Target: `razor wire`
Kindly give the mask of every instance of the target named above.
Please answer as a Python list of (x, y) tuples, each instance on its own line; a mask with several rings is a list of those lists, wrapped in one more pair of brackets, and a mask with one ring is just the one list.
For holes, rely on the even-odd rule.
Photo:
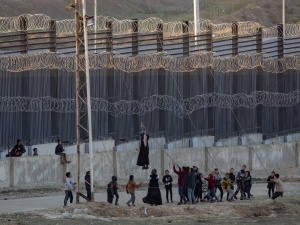
[[(91, 54), (89, 55), (90, 69), (94, 70), (99, 69), (112, 68), (126, 72), (140, 72), (149, 69), (154, 69), (163, 68), (166, 70), (173, 72), (191, 72), (201, 68), (211, 68), (215, 71), (224, 73), (231, 72), (237, 72), (246, 69), (253, 69), (259, 67), (261, 67), (264, 71), (272, 73), (282, 73), (288, 70), (300, 70), (300, 56), (292, 56), (279, 59), (271, 59), (266, 55), (259, 53), (255, 53), (243, 54), (232, 57), (218, 57), (217, 53), (209, 52), (201, 52), (196, 54), (192, 54), (186, 57), (176, 57), (169, 55), (164, 52), (140, 55), (132, 57), (122, 55), (111, 52), (102, 52), (104, 53)], [(42, 69), (57, 69), (70, 72), (74, 72), (76, 69), (75, 56), (70, 56), (49, 52), (45, 52), (41, 53), (37, 53), (16, 55), (0, 56), (0, 70), (15, 72)], [(85, 68), (85, 60), (84, 55), (80, 55), (80, 67)]]
[[(242, 107), (247, 108), (254, 108), (260, 105), (268, 107), (291, 107), (300, 103), (300, 89), (289, 93), (275, 93), (264, 91), (257, 91), (249, 94), (241, 93), (233, 94), (233, 95), (218, 93), (210, 93), (199, 95), (179, 101), (175, 97), (167, 95), (154, 95), (142, 98), (140, 101), (136, 100), (122, 100), (115, 102), (110, 102), (103, 98), (91, 98), (91, 110), (94, 112), (106, 112), (115, 117), (118, 117), (125, 114), (128, 115), (143, 115), (148, 112), (156, 110), (166, 110), (174, 113), (177, 117), (182, 118), (190, 115), (197, 110), (209, 107), (216, 107), (220, 108), (233, 109)], [(60, 99), (49, 97), (0, 97), (0, 112), (46, 112), (51, 111), (59, 113), (76, 113), (76, 99)], [(86, 111), (86, 104), (80, 104), (81, 111)]]
[[(138, 21), (137, 23), (132, 19), (119, 20), (113, 17), (97, 16), (96, 23), (96, 31), (103, 31), (108, 29), (107, 23), (111, 22), (113, 35), (126, 35), (134, 33), (138, 25), (138, 32), (143, 34), (148, 33), (158, 32), (162, 30), (165, 37), (182, 36), (184, 30), (188, 30), (190, 34), (195, 35), (195, 25), (193, 21), (183, 22), (185, 21), (165, 22), (161, 18), (152, 17)], [(215, 39), (220, 38), (229, 38), (235, 33), (241, 36), (246, 35), (246, 36), (257, 35), (261, 26), (263, 33), (263, 38), (278, 37), (278, 26), (268, 27), (264, 27), (256, 22), (246, 21), (230, 23), (213, 24), (210, 20), (200, 19), (200, 29), (197, 34), (204, 33), (211, 30)], [(48, 16), (41, 14), (26, 14), (14, 17), (0, 17), (0, 33), (5, 33), (22, 31), (27, 30), (33, 31), (36, 30), (50, 30), (52, 25), (51, 26), (52, 19)], [(56, 21), (56, 35), (66, 35), (75, 34), (75, 19), (67, 19)], [(300, 26), (299, 22), (294, 24), (285, 24), (285, 36), (300, 36)], [(88, 29), (91, 32), (95, 31), (95, 26)], [(25, 23), (20, 22), (25, 20)]]

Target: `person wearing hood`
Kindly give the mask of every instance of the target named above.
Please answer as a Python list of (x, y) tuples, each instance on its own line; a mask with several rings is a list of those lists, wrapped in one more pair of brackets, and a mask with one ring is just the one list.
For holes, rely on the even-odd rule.
[(157, 174), (157, 170), (155, 169), (153, 169), (149, 178), (150, 179), (148, 189), (147, 196), (143, 198), (143, 202), (149, 204), (153, 206), (153, 205), (157, 206), (158, 205), (162, 205), (162, 200), (161, 193), (159, 187), (159, 177)]
[(214, 173), (214, 179), (215, 189), (215, 193), (217, 193), (217, 189), (219, 189), (221, 194), (220, 200), (222, 203), (223, 195), (223, 190), (221, 185), (222, 179), (222, 178), (219, 172), (218, 168), (215, 168)]
[(119, 205), (118, 203), (119, 197), (117, 189), (118, 190), (117, 178), (116, 176), (112, 176), (112, 181), (108, 184), (108, 188), (110, 188), (111, 194), (111, 195), (109, 195), (109, 193), (108, 194), (108, 198), (109, 200), (109, 196), (111, 196), (112, 195), (112, 197), (111, 204), (113, 201), (114, 196), (116, 197), (115, 204), (116, 205), (118, 206)]
[(215, 176), (214, 171), (212, 171), (207, 178), (203, 178), (206, 180), (207, 180), (208, 184), (208, 189), (207, 196), (212, 203), (216, 201), (213, 200), (214, 197), (218, 202), (219, 200), (216, 194), (215, 193), (214, 174)]
[(143, 170), (148, 169), (149, 163), (149, 147), (148, 143), (149, 139), (149, 136), (143, 124), (144, 123), (141, 123), (141, 127), (142, 131), (140, 133), (141, 140), (140, 143), (140, 149), (137, 161), (137, 165), (142, 167)]

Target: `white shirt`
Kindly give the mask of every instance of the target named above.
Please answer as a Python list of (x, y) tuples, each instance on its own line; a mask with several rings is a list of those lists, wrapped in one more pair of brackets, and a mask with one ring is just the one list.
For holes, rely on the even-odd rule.
[(72, 178), (66, 178), (66, 183), (65, 190), (69, 191), (67, 190), (73, 190), (73, 185), (71, 179)]

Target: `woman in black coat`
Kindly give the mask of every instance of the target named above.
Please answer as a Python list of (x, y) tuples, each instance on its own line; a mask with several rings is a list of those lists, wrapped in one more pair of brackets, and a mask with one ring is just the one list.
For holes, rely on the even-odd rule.
[(149, 204), (153, 206), (153, 205), (157, 206), (158, 205), (162, 205), (162, 200), (161, 193), (159, 187), (159, 177), (157, 174), (157, 170), (155, 169), (153, 169), (151, 174), (150, 176), (150, 180), (148, 188), (147, 196), (143, 198), (143, 202)]
[[(145, 130), (142, 130), (140, 134), (141, 138), (141, 142), (140, 149), (138, 157), (137, 164), (138, 166), (142, 166), (143, 168), (141, 169), (148, 169), (149, 163), (149, 146), (148, 144), (149, 136)], [(143, 123), (142, 125), (141, 123), (141, 128), (144, 129)]]

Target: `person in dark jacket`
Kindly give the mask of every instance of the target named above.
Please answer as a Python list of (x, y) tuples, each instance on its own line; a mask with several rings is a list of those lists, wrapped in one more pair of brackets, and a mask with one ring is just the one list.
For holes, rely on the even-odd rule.
[(219, 189), (221, 194), (220, 200), (222, 203), (223, 195), (223, 190), (221, 185), (222, 181), (222, 178), (219, 172), (218, 168), (215, 168), (214, 172), (215, 192), (216, 193), (217, 193), (217, 189)]
[(92, 197), (91, 196), (91, 191), (90, 176), (90, 171), (87, 171), (85, 177), (85, 189), (86, 187), (88, 201), (91, 201)]
[(61, 140), (58, 140), (57, 142), (58, 144), (55, 149), (55, 153), (56, 155), (60, 155), (61, 163), (61, 164), (68, 163), (68, 164), (72, 161), (68, 161), (66, 157), (66, 154), (63, 152), (65, 151), (62, 145), (62, 144)]
[(26, 151), (23, 145), (22, 146), (22, 141), (19, 139), (18, 139), (15, 146), (14, 147), (9, 153), (9, 154), (6, 155), (6, 157), (18, 157), (22, 156), (22, 154), (26, 152)]
[[(275, 175), (275, 171), (272, 171), (271, 175), (267, 178), (268, 185), (267, 186), (268, 190), (268, 194), (269, 198), (272, 198), (274, 195), (275, 184), (274, 181), (271, 180), (273, 180)], [(272, 191), (272, 196), (271, 194)]]
[(240, 192), (241, 192), (241, 196), (240, 200), (243, 200), (245, 197), (245, 189), (246, 173), (246, 167), (247, 169), (246, 165), (243, 165), (241, 170), (238, 173), (236, 177), (237, 189), (234, 195), (235, 198), (237, 199), (236, 195)]
[(148, 189), (147, 196), (143, 198), (143, 202), (149, 204), (153, 206), (153, 205), (157, 206), (158, 205), (162, 205), (162, 199), (158, 181), (159, 181), (159, 177), (157, 174), (157, 170), (155, 169), (153, 169), (149, 178), (150, 178)]
[[(234, 184), (236, 177), (235, 179), (234, 169), (232, 168), (230, 169), (229, 178), (231, 181), (230, 189), (234, 191)], [(227, 193), (227, 200), (229, 200), (229, 193)]]
[(169, 170), (166, 170), (165, 172), (165, 176), (163, 177), (162, 182), (163, 182), (165, 186), (166, 194), (167, 203), (169, 203), (169, 192), (170, 194), (170, 198), (171, 202), (173, 202), (172, 189), (172, 182), (173, 180), (171, 175), (169, 175)]
[(114, 198), (112, 189), (112, 185), (110, 182), (107, 186), (107, 202), (112, 204), (113, 202), (113, 198)]
[(195, 170), (192, 168), (191, 167), (189, 172), (185, 177), (185, 185), (187, 189), (188, 194), (189, 204), (195, 204), (195, 198), (194, 191), (196, 186), (195, 175)]
[(137, 165), (142, 167), (143, 171), (145, 169), (148, 169), (149, 163), (149, 144), (148, 146), (149, 137), (148, 133), (147, 133), (143, 124), (144, 123), (141, 123), (141, 127), (142, 131), (140, 133), (141, 141), (140, 145), (140, 149), (137, 161)]
[(186, 204), (187, 200), (185, 196), (184, 195), (183, 189), (184, 187), (184, 178), (186, 174), (186, 171), (181, 169), (177, 164), (177, 166), (179, 170), (176, 170), (175, 164), (173, 164), (173, 170), (178, 176), (178, 192), (180, 196), (180, 203), (179, 201), (178, 205), (182, 204)]
[(245, 187), (245, 199), (246, 197), (246, 193), (248, 198), (246, 199), (252, 199), (250, 198), (254, 196), (251, 193), (252, 181), (252, 177), (250, 171), (246, 171)]
[(195, 171), (195, 176), (196, 186), (194, 194), (195, 195), (196, 203), (198, 203), (200, 198), (200, 201), (202, 201), (202, 181), (203, 183), (202, 178), (202, 173), (200, 173), (198, 168), (195, 166), (193, 166), (193, 168)]
[(118, 187), (117, 178), (116, 176), (112, 176), (112, 181), (108, 184), (108, 188), (110, 188), (110, 193), (106, 193), (108, 194), (108, 198), (111, 197), (112, 195), (112, 199), (110, 198), (110, 201), (107, 201), (111, 203), (113, 202), (114, 195), (116, 197), (115, 201), (115, 205), (119, 206), (117, 205), (119, 205), (118, 202), (119, 198), (118, 191)]

